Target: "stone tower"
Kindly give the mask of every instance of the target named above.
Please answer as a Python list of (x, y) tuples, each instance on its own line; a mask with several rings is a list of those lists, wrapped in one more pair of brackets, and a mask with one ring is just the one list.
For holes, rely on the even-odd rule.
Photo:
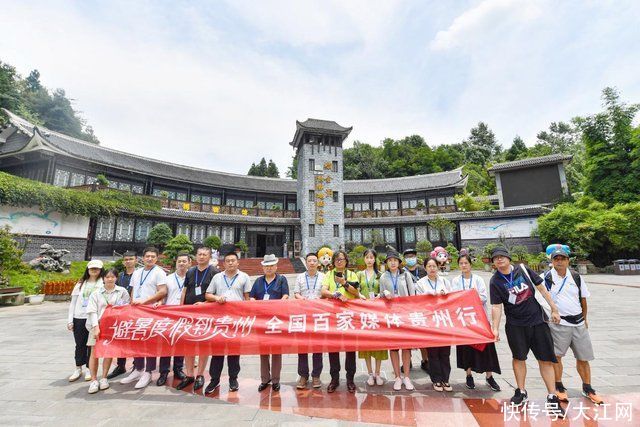
[(343, 162), (342, 143), (353, 129), (340, 126), (336, 122), (316, 119), (308, 119), (303, 122), (296, 121), (296, 131), (291, 144), (296, 152), (297, 162), (297, 200), (301, 222), (302, 255), (312, 251), (316, 251), (323, 245), (329, 245), (335, 250), (344, 245), (344, 205), (343, 182)]

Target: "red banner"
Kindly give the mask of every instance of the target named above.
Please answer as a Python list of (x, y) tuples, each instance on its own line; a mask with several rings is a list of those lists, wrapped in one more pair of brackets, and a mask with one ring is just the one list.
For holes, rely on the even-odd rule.
[(279, 300), (209, 303), (193, 306), (162, 306), (156, 309), (150, 306), (115, 306), (108, 307), (100, 321), (101, 333), (96, 345), (98, 357), (166, 356), (175, 355), (274, 354), (321, 353), (345, 351), (419, 348), (480, 343), (479, 349), (485, 348), (482, 343), (494, 342), (494, 338), (481, 302), (476, 291), (468, 290), (441, 296), (418, 296), (370, 300), (352, 300), (345, 303), (337, 300)]

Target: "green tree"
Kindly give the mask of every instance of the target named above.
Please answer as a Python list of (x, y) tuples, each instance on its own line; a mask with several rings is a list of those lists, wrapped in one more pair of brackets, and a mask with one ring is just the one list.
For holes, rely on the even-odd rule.
[(455, 223), (449, 220), (445, 219), (440, 216), (436, 216), (433, 220), (427, 222), (429, 226), (437, 230), (440, 236), (440, 240), (445, 241), (445, 237), (452, 231), (455, 230)]
[(380, 147), (374, 147), (368, 144), (358, 141), (354, 141), (353, 147), (343, 150), (344, 166), (344, 179), (352, 180), (359, 179), (370, 179), (383, 178), (388, 167), (385, 160), (382, 155), (382, 151)]
[(280, 176), (279, 171), (276, 164), (274, 163), (272, 159), (270, 159), (267, 166), (266, 175), (264, 176), (275, 178), (279, 178)]
[(0, 228), (0, 284), (2, 284), (4, 275), (6, 272), (13, 271), (19, 268), (21, 264), (21, 257), (23, 253), (19, 246), (18, 242), (15, 240), (10, 232), (10, 226), (5, 226)]
[(146, 242), (147, 244), (157, 246), (160, 250), (166, 245), (173, 236), (172, 230), (167, 224), (163, 223), (159, 223), (152, 227), (147, 238)]
[(291, 166), (288, 167), (286, 174), (287, 177), (293, 179), (297, 179), (298, 169), (298, 159), (297, 155), (292, 157), (292, 162)]
[(501, 152), (501, 148), (496, 139), (494, 133), (490, 129), (487, 124), (483, 122), (479, 122), (477, 126), (471, 129), (469, 137), (462, 143), (464, 148), (465, 160), (470, 163), (481, 165), (485, 165), (496, 158)]
[(175, 262), (177, 256), (180, 252), (184, 252), (193, 253), (193, 244), (189, 238), (189, 237), (183, 234), (179, 234), (172, 238), (167, 242), (164, 250), (164, 254), (170, 259)]
[(582, 123), (583, 136), (586, 150), (586, 161), (585, 192), (593, 197), (610, 205), (640, 200), (640, 168), (634, 168), (629, 165), (638, 164), (638, 159), (633, 157), (638, 151), (638, 144), (637, 131), (633, 128), (632, 123), (640, 105), (636, 104), (628, 105), (620, 101), (618, 91), (613, 88), (608, 87), (603, 90), (602, 97), (605, 111), (586, 118)]
[(505, 161), (512, 161), (527, 157), (528, 149), (520, 136), (516, 135), (510, 148), (505, 151), (504, 157)]

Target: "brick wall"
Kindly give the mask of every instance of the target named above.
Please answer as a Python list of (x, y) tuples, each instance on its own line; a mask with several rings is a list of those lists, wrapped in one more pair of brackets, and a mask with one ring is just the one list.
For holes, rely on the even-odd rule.
[(62, 259), (64, 260), (73, 261), (84, 260), (87, 243), (87, 239), (81, 239), (57, 237), (33, 236), (24, 235), (16, 237), (16, 239), (22, 247), (26, 241), (26, 245), (23, 260), (28, 262), (39, 255), (40, 247), (43, 244), (50, 244), (56, 249), (66, 249), (71, 252)]

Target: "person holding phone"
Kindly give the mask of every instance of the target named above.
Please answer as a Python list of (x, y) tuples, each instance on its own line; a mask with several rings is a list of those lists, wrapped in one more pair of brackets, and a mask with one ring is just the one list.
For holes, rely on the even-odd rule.
[[(333, 269), (325, 275), (322, 288), (322, 297), (328, 299), (335, 299), (344, 302), (360, 297), (358, 278), (355, 273), (347, 269), (348, 263), (349, 262), (347, 252), (340, 250), (334, 253), (332, 259)], [(339, 376), (341, 368), (340, 363), (340, 357), (338, 352), (329, 353), (330, 370), (331, 380), (327, 388), (327, 393), (333, 393), (339, 385)], [(347, 381), (347, 388), (350, 393), (355, 393), (356, 389), (354, 381), (356, 369), (356, 352), (345, 352), (345, 365)]]

